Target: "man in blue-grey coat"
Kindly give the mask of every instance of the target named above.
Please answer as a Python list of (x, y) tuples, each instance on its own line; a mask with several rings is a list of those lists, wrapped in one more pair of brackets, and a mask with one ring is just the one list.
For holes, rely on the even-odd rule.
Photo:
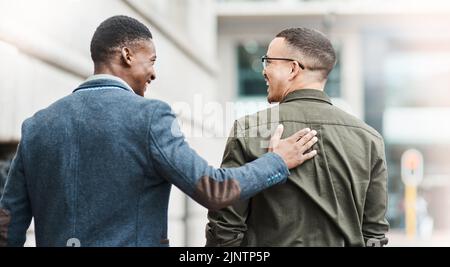
[(239, 168), (215, 169), (193, 151), (178, 132), (176, 119), (169, 106), (163, 102), (142, 97), (147, 87), (155, 77), (154, 65), (156, 54), (149, 28), (132, 18), (124, 16), (114, 16), (100, 24), (91, 40), (91, 55), (95, 65), (95, 74), (74, 90), (72, 94), (59, 100), (25, 121), (22, 127), (22, 137), (10, 170), (0, 205), (0, 246), (23, 246), (31, 219), (34, 218), (37, 246), (168, 246), (167, 231), (167, 210), (171, 183), (208, 209), (220, 209), (240, 199), (245, 199), (270, 186), (285, 181), (289, 173), (288, 169), (298, 166), (315, 155), (316, 151), (310, 149), (317, 139), (313, 130), (305, 129), (281, 141), (282, 126), (274, 133), (269, 151), (258, 159)]

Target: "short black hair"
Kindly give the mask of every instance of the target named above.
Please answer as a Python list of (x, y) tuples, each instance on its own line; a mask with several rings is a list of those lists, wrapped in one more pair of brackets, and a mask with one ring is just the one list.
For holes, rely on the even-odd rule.
[(91, 53), (91, 57), (94, 63), (103, 63), (107, 62), (115, 48), (126, 45), (128, 45), (133, 42), (144, 40), (150, 40), (153, 38), (151, 33), (147, 26), (135, 19), (127, 16), (119, 15), (118, 16), (114, 16), (107, 19), (100, 24), (96, 30), (91, 41), (90, 49)]
[(300, 27), (298, 28), (290, 28), (282, 31), (276, 35), (276, 37), (285, 38), (285, 40), (289, 46), (299, 52), (303, 58), (298, 60), (303, 60), (306, 62), (302, 62), (308, 69), (321, 71), (324, 79), (326, 79), (328, 75), (334, 67), (336, 63), (336, 55), (330, 40), (322, 33), (316, 30)]

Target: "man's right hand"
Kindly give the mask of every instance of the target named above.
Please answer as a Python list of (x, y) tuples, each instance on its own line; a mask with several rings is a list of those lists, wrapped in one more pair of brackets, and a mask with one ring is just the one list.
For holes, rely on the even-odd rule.
[(280, 124), (277, 128), (270, 141), (269, 152), (273, 152), (281, 156), (289, 169), (295, 168), (300, 165), (307, 160), (313, 158), (317, 154), (317, 150), (313, 150), (307, 153), (304, 153), (309, 150), (318, 140), (318, 138), (314, 136), (318, 133), (317, 132), (308, 128), (303, 129), (297, 132), (291, 136), (285, 139), (281, 139), (282, 134), (284, 129), (283, 125)]

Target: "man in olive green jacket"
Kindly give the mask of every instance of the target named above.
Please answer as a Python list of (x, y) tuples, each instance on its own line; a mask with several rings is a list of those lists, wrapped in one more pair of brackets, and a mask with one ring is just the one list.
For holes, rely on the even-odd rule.
[(240, 119), (236, 121), (224, 153), (222, 167), (237, 167), (255, 159), (264, 154), (270, 135), (266, 132), (270, 132), (281, 122), (284, 126), (286, 136), (306, 127), (316, 130), (319, 141), (313, 147), (318, 153), (314, 159), (291, 171), (288, 181), (284, 184), (275, 186), (256, 195), (250, 199), (218, 211), (209, 211), (208, 216), (209, 222), (206, 228), (207, 246), (381, 246), (387, 243), (385, 234), (390, 227), (385, 217), (387, 205), (387, 173), (383, 139), (378, 132), (360, 120), (335, 107), (323, 91), (329, 72), (333, 69), (336, 59), (334, 50), (329, 40), (320, 32), (304, 28), (286, 29), (278, 34), (268, 48), (267, 55), (262, 58), (264, 69), (263, 73), (268, 86), (268, 102), (280, 102), (278, 106)]

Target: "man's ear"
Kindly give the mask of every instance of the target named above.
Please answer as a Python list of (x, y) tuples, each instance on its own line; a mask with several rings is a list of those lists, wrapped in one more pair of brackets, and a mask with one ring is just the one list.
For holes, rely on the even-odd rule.
[(126, 65), (131, 66), (133, 55), (132, 56), (132, 51), (127, 47), (123, 47), (121, 50), (121, 57), (123, 61)]
[(299, 62), (292, 61), (291, 66), (290, 64), (291, 68), (291, 69), (290, 73), (289, 78), (290, 81), (295, 79), (297, 76), (301, 74), (301, 69), (298, 63)]

